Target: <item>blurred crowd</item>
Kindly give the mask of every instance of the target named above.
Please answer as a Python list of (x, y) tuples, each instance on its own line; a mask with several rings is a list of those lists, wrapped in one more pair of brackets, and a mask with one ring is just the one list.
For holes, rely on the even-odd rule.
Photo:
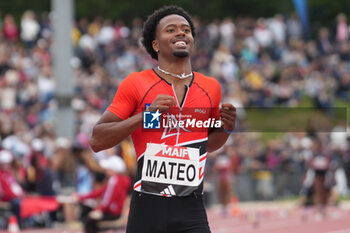
[[(135, 155), (130, 138), (111, 151), (105, 151), (95, 154), (89, 148), (89, 138), (92, 128), (112, 99), (121, 81), (130, 73), (154, 67), (155, 63), (139, 44), (144, 20), (135, 17), (129, 25), (121, 20), (112, 21), (99, 16), (93, 19), (82, 18), (75, 21), (71, 33), (74, 49), (74, 56), (70, 61), (75, 82), (75, 94), (71, 105), (77, 115), (75, 139), (57, 138), (54, 132), (53, 123), (57, 106), (55, 99), (55, 81), (52, 57), (53, 33), (51, 15), (47, 13), (37, 15), (31, 11), (26, 11), (18, 23), (11, 14), (4, 14), (0, 21), (0, 150), (11, 152), (11, 169), (14, 177), (25, 193), (32, 193), (52, 196), (61, 194), (70, 195), (75, 192), (82, 195), (90, 192), (101, 175), (99, 161), (116, 155), (123, 158), (129, 175), (133, 177), (135, 173)], [(306, 97), (311, 99), (315, 107), (322, 109), (334, 107), (336, 98), (350, 102), (350, 50), (349, 29), (346, 14), (339, 14), (331, 27), (320, 27), (314, 39), (305, 40), (300, 21), (295, 14), (284, 16), (278, 14), (271, 18), (229, 18), (207, 21), (195, 17), (196, 36), (195, 49), (192, 60), (193, 70), (215, 77), (221, 84), (224, 102), (230, 102), (238, 108), (238, 127), (244, 124), (246, 107), (271, 107), (276, 106), (295, 107)], [(350, 136), (347, 132), (347, 123), (336, 125), (334, 132), (320, 133), (312, 127), (306, 128), (304, 132), (284, 134), (279, 138), (263, 142), (259, 133), (234, 133), (224, 148), (213, 154), (207, 165), (208, 183), (216, 184), (222, 182), (218, 190), (230, 190), (231, 194), (243, 200), (261, 199), (270, 200), (283, 196), (303, 194), (307, 196), (312, 188), (319, 190), (315, 181), (318, 174), (324, 174), (323, 191), (343, 195), (349, 195), (350, 179)], [(219, 199), (226, 204), (230, 198), (222, 196), (219, 191)], [(313, 202), (320, 203), (325, 201), (318, 196)]]

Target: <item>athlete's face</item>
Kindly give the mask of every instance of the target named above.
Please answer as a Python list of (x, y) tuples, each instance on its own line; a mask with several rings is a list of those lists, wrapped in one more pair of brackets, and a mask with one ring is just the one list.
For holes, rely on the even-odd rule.
[(192, 54), (193, 38), (191, 28), (187, 20), (183, 17), (179, 15), (173, 14), (165, 17), (160, 20), (157, 27), (155, 39), (152, 43), (153, 49), (158, 52), (158, 57), (167, 57), (171, 56), (182, 57), (187, 57)]

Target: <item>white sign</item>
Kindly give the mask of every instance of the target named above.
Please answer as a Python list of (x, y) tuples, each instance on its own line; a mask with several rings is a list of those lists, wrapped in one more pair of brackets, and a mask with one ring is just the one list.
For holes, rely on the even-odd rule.
[(199, 149), (195, 148), (182, 147), (176, 146), (171, 146), (162, 144), (148, 143), (147, 148), (144, 155), (144, 162), (142, 172), (142, 181), (145, 181), (159, 183), (173, 185), (178, 185), (195, 187), (199, 185)]

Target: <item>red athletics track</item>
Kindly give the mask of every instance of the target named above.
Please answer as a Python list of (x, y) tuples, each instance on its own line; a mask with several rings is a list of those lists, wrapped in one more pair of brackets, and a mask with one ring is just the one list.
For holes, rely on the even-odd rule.
[(321, 219), (310, 211), (305, 211), (299, 208), (291, 208), (293, 209), (270, 210), (260, 210), (256, 211), (252, 210), (240, 213), (237, 217), (222, 218), (220, 215), (212, 213), (208, 213), (211, 228), (213, 233), (282, 233), (286, 232), (295, 233), (350, 233), (350, 210), (341, 208), (337, 209), (332, 208), (327, 211), (327, 215), (325, 218)]
[[(327, 215), (322, 219), (315, 215), (311, 209), (307, 211), (290, 203), (284, 204), (273, 202), (269, 203), (246, 203), (240, 204), (234, 208), (231, 208), (231, 212), (228, 216), (224, 217), (220, 214), (220, 208), (212, 208), (207, 211), (210, 225), (212, 233), (286, 233), (350, 233), (350, 203), (344, 203), (338, 208), (333, 207), (327, 208)], [(47, 229), (33, 229), (20, 231), (27, 233), (78, 233), (83, 231), (81, 230)], [(124, 233), (126, 230), (119, 230), (117, 231), (105, 231), (105, 233)]]

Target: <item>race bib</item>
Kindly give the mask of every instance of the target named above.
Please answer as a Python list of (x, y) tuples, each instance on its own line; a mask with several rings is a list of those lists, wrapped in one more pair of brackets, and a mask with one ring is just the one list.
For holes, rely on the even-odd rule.
[(199, 175), (200, 171), (199, 166), (199, 149), (186, 147), (172, 146), (162, 144), (148, 143), (144, 156), (144, 162), (142, 172), (142, 179), (141, 191), (160, 195), (171, 196), (188, 196), (199, 187)]

